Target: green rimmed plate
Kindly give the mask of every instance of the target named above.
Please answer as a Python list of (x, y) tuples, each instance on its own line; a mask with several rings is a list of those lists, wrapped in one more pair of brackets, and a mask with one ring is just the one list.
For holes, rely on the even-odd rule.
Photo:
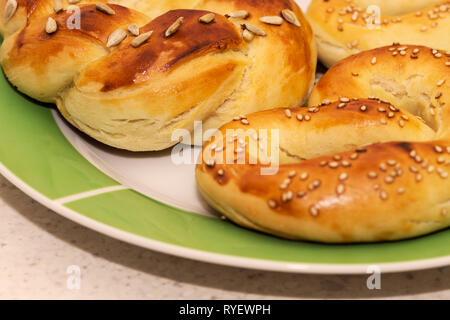
[(124, 153), (104, 147), (74, 130), (63, 121), (53, 109), (26, 98), (11, 87), (2, 74), (0, 81), (1, 100), (0, 105), (0, 172), (8, 179), (31, 197), (58, 213), (76, 222), (110, 236), (136, 245), (166, 253), (202, 261), (240, 267), (289, 272), (320, 273), (365, 273), (369, 265), (378, 265), (383, 272), (407, 271), (442, 266), (450, 264), (450, 230), (411, 240), (378, 244), (344, 245), (327, 245), (283, 240), (244, 229), (217, 218), (201, 200), (195, 190), (193, 166), (184, 165), (176, 166), (170, 162), (170, 152), (139, 155)]

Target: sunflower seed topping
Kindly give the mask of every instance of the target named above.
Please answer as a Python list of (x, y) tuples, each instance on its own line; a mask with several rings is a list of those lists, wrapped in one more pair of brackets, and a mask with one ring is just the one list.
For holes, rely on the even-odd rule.
[(266, 35), (265, 31), (254, 25), (249, 23), (245, 23), (244, 25), (245, 29), (246, 29), (254, 34), (258, 36), (266, 36)]
[(281, 17), (277, 16), (263, 16), (265, 17), (261, 17), (259, 20), (264, 23), (274, 25), (281, 25), (283, 23), (283, 19)]
[(165, 37), (167, 38), (171, 36), (177, 32), (184, 22), (184, 17), (179, 17), (165, 32)]
[(96, 5), (96, 9), (102, 12), (110, 15), (114, 15), (115, 13), (115, 12), (110, 6), (106, 4), (101, 2), (97, 2)]
[(286, 21), (290, 23), (299, 27), (301, 26), (300, 22), (299, 22), (298, 18), (294, 12), (288, 9), (285, 9), (281, 11), (281, 14)]
[(12, 18), (16, 11), (18, 6), (18, 4), (16, 0), (8, 0), (6, 4), (5, 5), (4, 9), (3, 22), (5, 23), (9, 21)]
[(127, 34), (124, 30), (119, 28), (112, 32), (108, 38), (107, 43), (107, 45), (105, 46), (109, 47), (107, 48), (119, 45), (127, 36)]
[(199, 22), (203, 23), (208, 24), (214, 21), (215, 19), (215, 14), (213, 13), (209, 13), (204, 15), (199, 18)]
[(130, 34), (134, 36), (138, 36), (140, 33), (140, 31), (138, 25), (136, 23), (132, 23), (127, 25), (127, 29), (130, 33)]
[(132, 40), (131, 45), (135, 48), (139, 47), (140, 46), (144, 43), (150, 38), (153, 33), (153, 31), (149, 31), (149, 32), (144, 33), (138, 36)]
[(47, 21), (45, 26), (45, 30), (47, 34), (51, 34), (57, 31), (58, 27), (56, 22), (53, 18), (49, 17)]

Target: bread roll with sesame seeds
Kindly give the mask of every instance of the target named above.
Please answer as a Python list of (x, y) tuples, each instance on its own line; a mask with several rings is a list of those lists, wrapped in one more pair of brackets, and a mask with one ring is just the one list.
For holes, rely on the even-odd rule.
[[(392, 46), (364, 52), (341, 61), (329, 70), (313, 89), (309, 108), (272, 110), (248, 115), (245, 122), (235, 121), (222, 127), (211, 142), (204, 146), (202, 162), (196, 167), (196, 177), (200, 192), (215, 209), (239, 225), (285, 238), (330, 243), (350, 243), (400, 240), (427, 234), (450, 226), (450, 97), (448, 60), (441, 51), (419, 46)], [(263, 175), (261, 170), (275, 164), (271, 155), (275, 155), (279, 152), (279, 168), (275, 175)], [(270, 132), (279, 131), (279, 144), (275, 143)], [(409, 54), (392, 57), (392, 52), (399, 49)], [(239, 129), (242, 136), (226, 136), (227, 129), (231, 135)]]
[[(307, 16), (313, 28), (317, 42), (319, 57), (323, 64), (329, 67), (341, 60), (353, 54), (398, 42), (406, 44), (413, 44), (439, 48), (445, 50), (450, 50), (450, 43), (448, 39), (448, 30), (450, 30), (450, 0), (398, 0), (394, 1), (386, 0), (312, 0), (307, 12)], [(380, 24), (374, 25), (377, 20)], [(375, 19), (372, 14), (379, 19)]]
[[(149, 151), (166, 149), (178, 143), (171, 135), (181, 130), (186, 134), (193, 132), (195, 121), (202, 121), (203, 130), (215, 129), (239, 115), (279, 107), (298, 107), (303, 106), (314, 83), (317, 55), (312, 31), (300, 8), (291, 0), (191, 0), (114, 0), (117, 4), (108, 4), (112, 13), (105, 13), (93, 4), (80, 4), (80, 29), (69, 28), (66, 23), (73, 13), (63, 10), (55, 13), (50, 0), (17, 0), (19, 10), (12, 16), (22, 21), (16, 25), (10, 18), (0, 29), (6, 36), (0, 52), (0, 59), (6, 76), (21, 92), (41, 101), (55, 103), (63, 116), (76, 127), (97, 140), (114, 147), (134, 151)], [(128, 25), (134, 23), (141, 27), (139, 32), (152, 34), (146, 40), (133, 45), (134, 35), (126, 31)], [(278, 25), (262, 22), (260, 17), (280, 15), (285, 9), (291, 13)], [(239, 18), (228, 15), (239, 10), (244, 10), (248, 13)], [(243, 28), (254, 35), (252, 39), (243, 39)], [(50, 17), (53, 28), (46, 30), (46, 24)], [(202, 21), (205, 15), (213, 16), (213, 20)], [(0, 8), (5, 8), (6, 0), (0, 0)]]

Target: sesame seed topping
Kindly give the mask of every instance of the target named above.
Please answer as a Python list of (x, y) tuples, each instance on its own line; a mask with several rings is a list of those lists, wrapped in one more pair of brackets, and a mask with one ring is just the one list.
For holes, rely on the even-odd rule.
[(306, 196), (306, 192), (298, 192), (297, 195), (298, 198), (302, 198)]
[(328, 161), (324, 160), (322, 161), (318, 164), (322, 167), (326, 166), (328, 163)]
[(345, 186), (343, 184), (339, 184), (336, 189), (336, 193), (339, 195), (342, 195), (345, 191)]
[(397, 191), (398, 194), (404, 194), (406, 190), (404, 189), (406, 188), (398, 188)]
[(340, 103), (338, 106), (339, 109), (344, 108), (346, 105), (346, 103)]
[(303, 121), (303, 115), (301, 114), (299, 114), (296, 116), (297, 120), (302, 121)]
[(273, 209), (277, 208), (278, 205), (276, 201), (271, 199), (272, 200), (268, 200), (268, 206)]
[(339, 167), (339, 163), (335, 161), (329, 163), (329, 167), (334, 169)]
[(340, 181), (344, 181), (348, 179), (348, 174), (344, 172), (345, 173), (342, 173), (339, 175), (339, 179)]
[(219, 176), (223, 176), (224, 174), (224, 170), (223, 169), (219, 169), (217, 173), (218, 173)]
[(386, 109), (383, 107), (379, 107), (378, 110), (380, 112), (386, 112)]
[(418, 168), (414, 166), (410, 166), (410, 168), (409, 168), (412, 173), (418, 173), (419, 171), (419, 169)]
[(291, 118), (292, 116), (291, 110), (287, 109), (286, 108), (285, 113), (286, 117)]
[(310, 214), (315, 217), (317, 217), (319, 215), (319, 211), (315, 206), (311, 206), (309, 210)]
[(364, 105), (360, 107), (360, 110), (363, 112), (367, 111), (367, 106)]
[(385, 172), (386, 170), (387, 172), (387, 167), (385, 163), (381, 163), (379, 166), (379, 168), (380, 170)]
[(289, 172), (289, 175), (288, 173), (289, 178), (292, 178), (296, 176), (297, 172), (294, 170), (293, 170)]
[(423, 177), (421, 174), (417, 174), (416, 177), (416, 181), (418, 182), (422, 181)]
[(343, 161), (341, 162), (343, 163), (341, 163), (343, 167), (350, 167), (351, 165), (351, 163), (345, 160)]
[(214, 159), (209, 159), (205, 161), (205, 163), (208, 167), (213, 168), (215, 166), (216, 162)]
[(445, 160), (444, 156), (441, 156), (437, 158), (437, 163), (440, 164), (444, 163), (445, 161)]
[(390, 176), (389, 176), (384, 179), (385, 183), (390, 184), (394, 182), (394, 178)]
[(347, 103), (350, 102), (350, 99), (346, 97), (341, 97), (340, 99), (340, 103), (341, 102)]
[(434, 148), (435, 152), (440, 153), (444, 152), (443, 151), (443, 148), (439, 146), (434, 146)]
[(387, 163), (389, 166), (394, 166), (398, 163), (394, 160), (388, 160)]
[(358, 154), (356, 153), (354, 153), (350, 155), (350, 159), (352, 160), (356, 160), (358, 158)]
[(249, 121), (246, 119), (241, 119), (241, 123), (245, 125), (249, 125)]
[(368, 173), (368, 177), (371, 179), (375, 179), (379, 176), (378, 175), (376, 172), (372, 171)]
[(374, 65), (377, 63), (377, 58), (375, 57), (374, 56), (371, 60), (371, 64)]
[(387, 120), (385, 118), (381, 118), (383, 119), (380, 119), (380, 123), (384, 125), (388, 124), (387, 123)]
[(305, 115), (304, 118), (305, 121), (310, 121), (311, 119), (312, 118), (308, 115)]
[(292, 200), (294, 196), (292, 191), (288, 191), (282, 194), (282, 202), (286, 203), (287, 202)]
[(303, 180), (307, 180), (309, 176), (310, 175), (306, 172), (304, 172), (300, 175), (300, 179)]
[(437, 82), (437, 86), (440, 87), (445, 83), (445, 79), (443, 79)]
[(383, 200), (387, 200), (388, 198), (388, 194), (384, 191), (380, 191), (379, 195), (382, 201)]

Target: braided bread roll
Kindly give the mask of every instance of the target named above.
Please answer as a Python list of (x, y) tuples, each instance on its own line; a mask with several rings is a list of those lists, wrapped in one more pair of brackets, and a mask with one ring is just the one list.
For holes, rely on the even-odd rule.
[[(95, 4), (80, 4), (81, 29), (67, 28), (65, 22), (71, 16), (66, 10), (49, 16), (56, 21), (57, 31), (50, 34), (45, 31), (49, 14), (29, 15), (26, 27), (6, 38), (0, 51), (0, 60), (8, 79), (21, 91), (38, 100), (56, 103), (63, 116), (72, 124), (97, 140), (114, 147), (135, 151), (161, 150), (178, 143), (172, 139), (172, 133), (179, 129), (194, 130), (194, 120), (203, 121), (203, 130), (219, 127), (238, 115), (282, 106), (297, 107), (303, 104), (313, 84), (316, 64), (316, 51), (311, 29), (297, 5), (291, 0), (264, 1), (256, 3), (250, 0), (234, 1), (230, 0), (182, 1), (117, 1), (138, 10), (109, 3), (114, 15), (99, 11)], [(136, 38), (130, 34), (114, 46), (107, 46), (113, 32), (118, 29), (126, 30), (131, 22), (140, 26), (140, 34), (153, 32), (149, 39), (136, 47), (131, 43)], [(290, 9), (295, 19), (290, 23), (279, 15), (285, 9)], [(245, 9), (250, 16), (237, 18), (223, 15)], [(165, 34), (179, 18), (183, 20), (173, 34)], [(198, 20), (212, 13), (213, 20), (205, 23)], [(263, 23), (260, 18), (271, 16), (273, 24)], [(179, 6), (193, 9), (173, 9)], [(7, 25), (1, 29), (15, 29)]]
[(308, 19), (313, 27), (318, 47), (319, 57), (322, 63), (329, 67), (349, 56), (364, 51), (396, 43), (421, 45), (450, 51), (450, 43), (448, 39), (448, 33), (450, 29), (450, 1), (446, 0), (341, 0), (312, 0), (307, 12)]
[[(249, 115), (244, 119), (227, 124), (204, 146), (202, 163), (197, 166), (196, 177), (200, 192), (213, 207), (237, 224), (281, 237), (331, 243), (343, 243), (389, 241), (414, 237), (450, 227), (450, 114), (449, 59), (443, 51), (417, 46), (402, 46), (396, 45), (367, 51), (343, 60), (330, 69), (314, 88), (310, 100), (311, 108), (269, 110)], [(275, 174), (263, 175), (263, 170), (273, 166), (278, 152), (280, 165)], [(279, 146), (271, 137), (276, 128), (279, 132)]]

